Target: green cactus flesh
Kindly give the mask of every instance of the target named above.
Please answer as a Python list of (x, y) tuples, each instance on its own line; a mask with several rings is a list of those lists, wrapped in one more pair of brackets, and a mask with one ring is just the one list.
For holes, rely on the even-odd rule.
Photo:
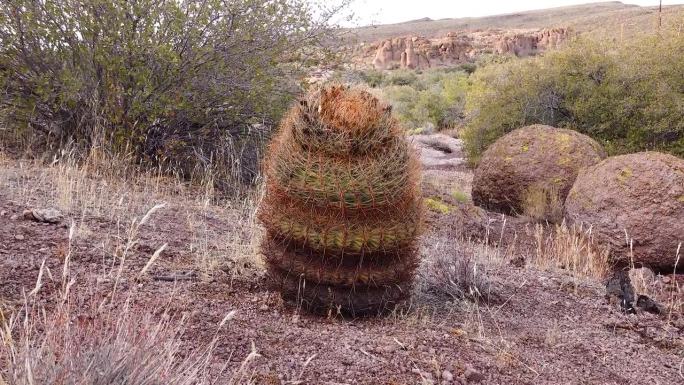
[(421, 197), (419, 167), (413, 152), (387, 107), (365, 91), (338, 86), (330, 86), (313, 91), (294, 106), (283, 121), (270, 147), (264, 166), (266, 181), (265, 195), (259, 208), (258, 215), (266, 230), (262, 248), (268, 271), (269, 282), (288, 300), (295, 301), (313, 311), (325, 312), (334, 309), (353, 315), (373, 314), (388, 310), (408, 295), (419, 257), (415, 246), (421, 227), (423, 204)]

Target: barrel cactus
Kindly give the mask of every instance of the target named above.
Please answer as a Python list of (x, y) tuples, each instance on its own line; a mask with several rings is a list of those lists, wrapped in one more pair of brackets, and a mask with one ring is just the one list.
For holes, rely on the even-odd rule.
[(391, 114), (391, 108), (364, 90), (336, 85), (315, 89), (294, 105), (285, 117), (269, 148), (264, 165), (266, 180), (265, 194), (257, 214), (267, 231), (261, 247), (267, 264), (269, 282), (286, 298), (314, 312), (338, 311), (355, 316), (379, 313), (392, 308), (408, 296), (418, 260), (416, 241), (421, 227), (422, 211), (420, 188), (420, 168), (413, 150), (406, 141), (401, 128)]

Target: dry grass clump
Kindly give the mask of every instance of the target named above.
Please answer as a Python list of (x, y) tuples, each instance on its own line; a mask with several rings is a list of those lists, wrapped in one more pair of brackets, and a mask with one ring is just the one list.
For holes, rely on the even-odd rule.
[(582, 277), (605, 278), (610, 270), (609, 257), (607, 250), (601, 248), (593, 242), (592, 229), (574, 225), (570, 226), (563, 222), (549, 228), (538, 223), (535, 228), (535, 250), (533, 263), (544, 268), (559, 268), (567, 270), (573, 275)]
[(466, 299), (477, 300), (490, 297), (490, 286), (485, 276), (486, 272), (481, 264), (478, 264), (471, 256), (465, 255), (458, 256), (443, 254), (434, 257), (420, 273), (421, 278), (425, 281), (427, 292), (434, 294), (445, 296), (453, 300)]
[[(684, 288), (677, 279), (677, 275), (675, 271), (670, 275), (655, 274), (652, 270), (646, 267), (637, 268), (632, 264), (629, 274), (630, 280), (634, 288), (636, 294), (646, 296), (654, 300), (661, 305), (661, 314), (665, 314), (668, 320), (676, 319), (684, 317)], [(680, 244), (676, 252), (676, 261), (679, 262), (682, 257), (682, 245)]]
[[(203, 279), (209, 279), (220, 270), (225, 271), (233, 277), (254, 278), (263, 271), (263, 261), (258, 257), (261, 234), (261, 229), (256, 222), (256, 197), (253, 193), (242, 199), (231, 201), (228, 208), (220, 210), (208, 202), (192, 210), (187, 210), (186, 218), (189, 238), (187, 247), (194, 260), (194, 265)], [(231, 223), (229, 231), (213, 228), (210, 224), (212, 218), (218, 211), (226, 222)]]
[(200, 207), (209, 203), (216, 204), (222, 202), (243, 200), (253, 191), (252, 187), (237, 184), (233, 190), (219, 190), (216, 186), (221, 184), (218, 177), (210, 168), (194, 170), (189, 177), (160, 167), (151, 169), (137, 165), (133, 153), (127, 152), (114, 154), (96, 147), (88, 152), (87, 156), (82, 156), (74, 149), (64, 149), (51, 159), (37, 158), (0, 159), (6, 166), (0, 169), (0, 184), (7, 187), (6, 192), (10, 198), (25, 206), (38, 202), (42, 205), (54, 207), (66, 213), (82, 217), (95, 216), (115, 220), (121, 219), (131, 213), (139, 212), (159, 201), (172, 197), (180, 197), (187, 203), (195, 207)]
[[(42, 294), (44, 270), (49, 279), (56, 281), (52, 273), (42, 265), (34, 289), (24, 296), (24, 306), (11, 314), (6, 314), (0, 308), (0, 384), (15, 385), (85, 384), (100, 385), (195, 385), (214, 384), (216, 378), (227, 378), (226, 384), (250, 384), (253, 373), (249, 372), (247, 364), (259, 355), (254, 351), (248, 356), (238, 370), (229, 375), (224, 372), (225, 367), (217, 366), (213, 354), (219, 332), (234, 315), (235, 311), (230, 311), (219, 324), (214, 338), (201, 348), (189, 351), (184, 344), (187, 318), (171, 312), (172, 307), (164, 304), (147, 308), (133, 305), (141, 300), (136, 290), (128, 292), (117, 291), (126, 259), (121, 256), (119, 270), (108, 276), (99, 276), (77, 285), (79, 277), (70, 272), (74, 224), (69, 231), (69, 245), (61, 271), (61, 286), (46, 298)], [(127, 247), (135, 244), (138, 231), (160, 207), (155, 205), (140, 221), (133, 220)], [(138, 274), (137, 279), (141, 278), (158, 256), (163, 246), (150, 259)], [(109, 290), (101, 290), (99, 282), (110, 282), (111, 277), (114, 281)], [(167, 304), (174, 303), (172, 297)]]
[(536, 186), (528, 189), (523, 198), (522, 207), (524, 215), (536, 221), (554, 223), (560, 223), (563, 219), (563, 202), (560, 196), (558, 189), (554, 187)]
[(14, 315), (4, 326), (1, 335), (4, 343), (0, 348), (0, 354), (6, 368), (7, 383), (11, 385), (55, 384), (118, 384), (159, 385), (164, 384), (185, 385), (206, 383), (201, 377), (207, 362), (204, 356), (180, 360), (181, 343), (178, 337), (179, 330), (168, 316), (156, 321), (150, 314), (141, 314), (126, 306), (119, 310), (110, 309), (77, 315), (75, 311), (79, 304), (73, 303), (63, 303), (55, 311), (46, 314), (38, 307), (30, 306), (24, 309), (24, 314)]
[(0, 181), (7, 189), (10, 198), (23, 205), (29, 206), (38, 203), (43, 206), (55, 207), (66, 213), (81, 217), (96, 216), (114, 220), (121, 219), (133, 212), (139, 212), (166, 197), (181, 194), (187, 190), (178, 178), (164, 176), (162, 172), (142, 171), (136, 167), (127, 159), (93, 151), (85, 161), (79, 161), (73, 153), (64, 153), (46, 166), (41, 160), (26, 160), (6, 161), (10, 165), (0, 170)]
[[(165, 221), (176, 221), (185, 226), (179, 229), (188, 233), (187, 250), (194, 259), (196, 268), (201, 277), (208, 278), (221, 268), (234, 275), (255, 272), (259, 228), (254, 220), (257, 195), (256, 191), (244, 192), (228, 198), (216, 189), (211, 173), (199, 176), (195, 182), (183, 182), (181, 178), (167, 175), (161, 171), (142, 170), (134, 166), (132, 160), (119, 156), (113, 156), (105, 152), (93, 150), (85, 160), (78, 160), (73, 153), (65, 152), (47, 165), (44, 160), (20, 160), (0, 157), (0, 186), (4, 186), (3, 195), (23, 208), (56, 208), (78, 224), (76, 237), (89, 237), (93, 235), (88, 226), (91, 219), (111, 221), (114, 225), (110, 232), (103, 234), (103, 247), (113, 255), (121, 256), (124, 250), (129, 247), (131, 220), (147, 213), (149, 208), (165, 202), (163, 213)], [(231, 231), (218, 230), (212, 225), (213, 217), (219, 214), (226, 224), (232, 222)]]
[(427, 257), (425, 257), (418, 271), (417, 290), (420, 294), (426, 294), (430, 296), (436, 296), (452, 300), (468, 299), (473, 301), (488, 300), (494, 295), (485, 262), (491, 258), (485, 245), (463, 240), (453, 243), (440, 239), (429, 246)]
[(652, 298), (662, 291), (662, 288), (658, 287), (658, 278), (652, 270), (643, 267), (641, 268), (631, 268), (629, 271), (629, 275), (630, 281), (636, 293), (647, 295)]
[(462, 191), (458, 190), (453, 190), (450, 195), (458, 202), (464, 204), (471, 200), (470, 196), (466, 193)]
[[(213, 354), (216, 338), (200, 350), (188, 351), (184, 345), (185, 319), (173, 316), (162, 308), (155, 311), (142, 311), (131, 307), (131, 298), (121, 304), (109, 305), (98, 304), (92, 297), (88, 299), (72, 296), (59, 303), (55, 309), (48, 310), (29, 300), (22, 310), (6, 319), (1, 316), (0, 373), (0, 384), (15, 385), (89, 384), (94, 385), (197, 385), (213, 384), (221, 377), (228, 384), (251, 384), (253, 375), (248, 364), (259, 355), (254, 350), (234, 373), (228, 374), (215, 362)], [(229, 312), (218, 327), (217, 333), (233, 316), (234, 312)]]

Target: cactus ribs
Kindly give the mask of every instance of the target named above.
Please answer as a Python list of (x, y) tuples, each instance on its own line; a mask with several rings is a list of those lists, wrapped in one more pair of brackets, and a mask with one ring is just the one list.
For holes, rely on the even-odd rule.
[(420, 191), (420, 168), (412, 149), (403, 137), (403, 131), (391, 114), (391, 108), (363, 90), (334, 85), (313, 91), (294, 106), (283, 120), (276, 136), (271, 144), (265, 161), (266, 191), (258, 214), (267, 231), (261, 247), (267, 263), (269, 282), (288, 300), (293, 301), (314, 312), (338, 311), (353, 316), (376, 314), (389, 310), (408, 297), (418, 260), (416, 241), (421, 228), (422, 202)]

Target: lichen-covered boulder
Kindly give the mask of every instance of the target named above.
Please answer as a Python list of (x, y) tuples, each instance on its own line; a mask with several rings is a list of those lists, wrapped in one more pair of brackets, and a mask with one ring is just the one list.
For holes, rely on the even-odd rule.
[(543, 206), (557, 205), (558, 214), (562, 216), (562, 203), (575, 180), (580, 169), (596, 164), (605, 157), (605, 152), (598, 143), (589, 137), (572, 130), (556, 128), (543, 125), (532, 125), (512, 131), (500, 138), (485, 151), (474, 174), (472, 196), (474, 203), (489, 210), (512, 215), (524, 214), (530, 209), (537, 210), (534, 205), (542, 205), (538, 211), (543, 211), (538, 215), (543, 216), (545, 211), (555, 209)]
[[(568, 221), (592, 226), (594, 241), (609, 248), (611, 258), (616, 265), (630, 265), (632, 261), (637, 266), (646, 266), (655, 270), (671, 272), (674, 268), (678, 245), (684, 242), (684, 160), (675, 156), (654, 152), (644, 152), (612, 157), (582, 171), (578, 177), (565, 202), (565, 214)], [(678, 268), (684, 267), (684, 244), (680, 252), (681, 258)]]

